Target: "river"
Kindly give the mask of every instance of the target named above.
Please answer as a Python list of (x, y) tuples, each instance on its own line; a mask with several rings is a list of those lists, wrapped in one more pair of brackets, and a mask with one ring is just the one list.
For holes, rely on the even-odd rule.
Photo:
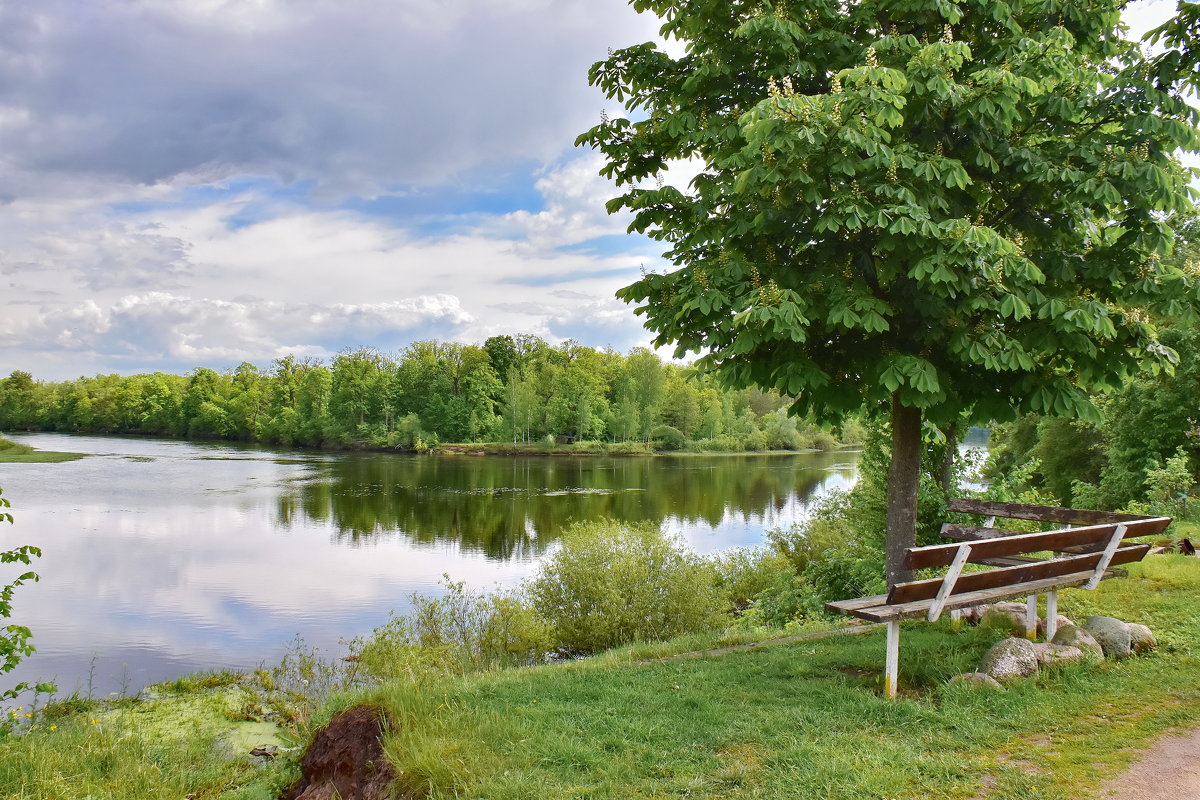
[(17, 524), (0, 528), (0, 548), (29, 543), (44, 549), (35, 566), (42, 580), (16, 590), (13, 621), (32, 628), (37, 652), (0, 681), (0, 688), (22, 680), (56, 680), (62, 694), (134, 693), (146, 685), (191, 672), (224, 668), (240, 670), (276, 663), (296, 636), (330, 656), (343, 652), (340, 640), (369, 632), (395, 610), (404, 611), (411, 593), (439, 593), (443, 575), (479, 589), (515, 585), (529, 575), (569, 522), (603, 517), (659, 523), (700, 553), (761, 544), (765, 531), (801, 520), (814, 495), (855, 481), (857, 453), (632, 457), (498, 457), (292, 452), (216, 444), (54, 434), (14, 434), (7, 438), (41, 449), (88, 453), (87, 459), (55, 464), (0, 464), (0, 482)]

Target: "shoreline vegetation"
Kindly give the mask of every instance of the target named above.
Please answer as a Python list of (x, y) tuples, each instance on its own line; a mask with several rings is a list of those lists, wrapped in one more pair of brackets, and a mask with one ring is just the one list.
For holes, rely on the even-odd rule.
[[(1058, 611), (1076, 620), (1103, 613), (1149, 625), (1160, 647), (1129, 661), (1057, 666), (999, 691), (949, 681), (954, 675), (975, 670), (986, 650), (1014, 631), (1001, 616), (974, 627), (907, 622), (899, 701), (882, 697), (883, 633), (833, 620), (822, 611), (825, 600), (874, 593), (881, 588), (887, 438), (874, 428), (860, 460), (860, 480), (849, 492), (828, 494), (803, 523), (770, 532), (766, 545), (699, 556), (655, 525), (602, 520), (572, 525), (530, 579), (512, 589), (477, 591), (447, 579), (442, 595), (412, 597), (410, 611), (347, 643), (348, 654), (319, 653), (297, 640), (279, 664), (244, 673), (186, 675), (131, 698), (103, 699), (28, 693), (0, 716), (0, 796), (26, 799), (189, 797), (261, 800), (283, 797), (298, 779), (304, 751), (339, 712), (368, 703), (388, 719), (382, 748), (395, 777), (394, 797), (435, 799), (455, 797), (526, 798), (690, 796), (782, 798), (817, 796), (846, 800), (923, 796), (1009, 800), (1033, 796), (1078, 800), (1132, 758), (1128, 748), (1200, 716), (1200, 560), (1180, 555), (1152, 556), (1094, 592), (1066, 590)], [(929, 499), (931, 529), (947, 518), (940, 489), (929, 484)], [(1196, 521), (1185, 519), (1176, 535), (1195, 535)]]
[(728, 390), (694, 368), (664, 362), (652, 351), (639, 347), (626, 355), (567, 342), (555, 347), (534, 336), (497, 336), (479, 346), (435, 341), (417, 342), (394, 356), (367, 349), (341, 352), (328, 363), (313, 359), (280, 358), (264, 369), (246, 362), (224, 373), (200, 366), (185, 374), (100, 375), (56, 382), (39, 380), (19, 369), (0, 381), (0, 430), (151, 436), (324, 450), (487, 452), (542, 453), (755, 452), (824, 449), (861, 444), (865, 437), (864, 418), (851, 415), (833, 428), (801, 413), (793, 397), (757, 389)]
[(948, 682), (952, 675), (973, 669), (984, 651), (1011, 631), (993, 625), (955, 630), (947, 623), (906, 623), (901, 699), (887, 702), (878, 692), (883, 633), (810, 622), (790, 630), (682, 635), (665, 642), (625, 645), (579, 661), (479, 671), (417, 671), (378, 681), (363, 681), (363, 661), (323, 662), (300, 646), (277, 667), (249, 674), (201, 673), (158, 685), (133, 698), (36, 700), (6, 712), (9, 734), (0, 736), (0, 797), (51, 799), (83, 796), (277, 798), (297, 780), (303, 749), (338, 712), (366, 702), (382, 710), (391, 721), (383, 746), (398, 777), (398, 798), (474, 796), (497, 798), (675, 795), (778, 798), (817, 796), (846, 800), (886, 797), (1011, 798), (1035, 796), (1082, 800), (1135, 759), (1137, 749), (1168, 728), (1191, 725), (1200, 713), (1200, 690), (1193, 678), (1200, 666), (1200, 561), (1168, 554), (1132, 566), (1128, 577), (1104, 582), (1098, 591), (1066, 590), (1059, 610), (1071, 617), (1116, 613), (1151, 625), (1161, 644), (1153, 653), (1121, 662), (1061, 666), (997, 691)]
[(30, 446), (13, 442), (0, 436), (0, 463), (58, 463), (76, 460), (86, 457), (86, 454), (69, 452), (40, 451)]

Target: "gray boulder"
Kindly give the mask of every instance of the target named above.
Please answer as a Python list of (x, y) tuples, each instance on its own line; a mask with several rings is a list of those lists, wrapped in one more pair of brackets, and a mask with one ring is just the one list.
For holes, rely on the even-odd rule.
[[(1056, 631), (1068, 625), (1074, 625), (1073, 621), (1060, 614), (1056, 616)], [(1046, 626), (1044, 618), (1039, 618), (1037, 626), (1039, 636), (1045, 636), (1046, 632)]]
[(1089, 634), (1100, 644), (1105, 656), (1121, 659), (1129, 657), (1131, 653), (1131, 636), (1128, 624), (1115, 618), (1103, 616), (1090, 616), (1081, 628)]
[(1157, 643), (1153, 633), (1147, 626), (1129, 622), (1128, 627), (1131, 639), (1131, 650), (1136, 653), (1141, 653), (1156, 647)]
[(1011, 637), (994, 645), (983, 658), (979, 671), (984, 673), (1001, 682), (1034, 675), (1038, 669), (1038, 661), (1037, 652), (1032, 642), (1021, 638)]
[(1026, 608), (1025, 604), (1014, 602), (1002, 602), (982, 607), (978, 616), (980, 624), (992, 624), (1001, 627), (1006, 626), (1015, 631), (1024, 633), (1026, 623)]
[(996, 679), (985, 673), (981, 672), (975, 672), (973, 673), (965, 673), (954, 676), (950, 680), (950, 684), (966, 684), (973, 687), (985, 688), (1003, 691), (1003, 687)]
[(1074, 625), (1067, 625), (1058, 629), (1050, 643), (1057, 645), (1073, 647), (1081, 651), (1087, 660), (1095, 662), (1104, 660), (1104, 652), (1100, 644), (1086, 631)]
[(1088, 656), (1079, 647), (1050, 643), (1033, 643), (1039, 665), (1044, 666), (1051, 666), (1056, 664), (1081, 662), (1087, 660)]

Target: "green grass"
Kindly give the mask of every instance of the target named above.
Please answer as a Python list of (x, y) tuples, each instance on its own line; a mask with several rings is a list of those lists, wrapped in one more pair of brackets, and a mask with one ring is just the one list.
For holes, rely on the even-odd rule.
[(1169, 726), (1195, 721), (1199, 709), (1200, 561), (1164, 556), (1133, 570), (1131, 578), (1107, 582), (1098, 593), (1065, 592), (1062, 609), (1082, 618), (1099, 611), (1148, 624), (1159, 633), (1160, 650), (1125, 662), (1057, 669), (998, 693), (945, 683), (955, 673), (973, 670), (987, 647), (1005, 634), (998, 629), (968, 628), (953, 633), (947, 625), (907, 624), (901, 652), (902, 698), (890, 702), (880, 697), (883, 634), (833, 638), (733, 653), (716, 658), (622, 665), (607, 659), (482, 676), (436, 687), (396, 685), (374, 693), (397, 721), (386, 745), (407, 792), (434, 797), (547, 798), (735, 797), (876, 800), (883, 798), (1083, 798), (1133, 758), (1128, 749)]
[[(1127, 661), (1059, 668), (997, 692), (946, 683), (953, 674), (974, 669), (986, 648), (1006, 634), (998, 628), (906, 623), (901, 645), (901, 698), (888, 702), (880, 694), (884, 645), (882, 632), (797, 640), (707, 657), (671, 659), (672, 654), (716, 644), (716, 637), (694, 636), (663, 645), (633, 646), (583, 661), (428, 682), (405, 681), (336, 697), (300, 727), (306, 739), (337, 711), (364, 700), (382, 704), (394, 720), (384, 746), (400, 773), (402, 796), (441, 798), (773, 798), (971, 800), (1080, 800), (1093, 796), (1100, 781), (1120, 771), (1154, 735), (1170, 727), (1196, 723), (1200, 712), (1200, 559), (1160, 555), (1130, 568), (1130, 577), (1105, 582), (1097, 592), (1064, 591), (1059, 607), (1078, 621), (1099, 612), (1150, 625), (1160, 648)], [(38, 730), (0, 740), (0, 797), (24, 798), (272, 798), (297, 775), (298, 749), (263, 768), (219, 755), (231, 725), (257, 716), (246, 684), (219, 673), (163, 684), (152, 701), (129, 701), (107, 710), (85, 701), (43, 717)]]
[(83, 458), (86, 454), (63, 452), (37, 451), (30, 446), (16, 443), (0, 437), (0, 463), (56, 463), (75, 460)]

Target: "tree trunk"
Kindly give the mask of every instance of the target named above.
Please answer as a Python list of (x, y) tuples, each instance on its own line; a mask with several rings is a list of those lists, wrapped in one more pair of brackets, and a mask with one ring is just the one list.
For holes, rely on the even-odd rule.
[(912, 579), (912, 571), (904, 567), (904, 550), (915, 545), (917, 513), (917, 498), (920, 470), (922, 414), (920, 410), (903, 405), (896, 392), (893, 396), (891, 420), (892, 436), (892, 451), (888, 477), (887, 535), (886, 548), (887, 578), (889, 587)]
[(939, 483), (944, 495), (948, 500), (954, 487), (954, 470), (957, 456), (958, 440), (958, 423), (951, 423), (944, 432), (946, 438), (945, 451), (941, 467), (941, 472), (939, 476)]

